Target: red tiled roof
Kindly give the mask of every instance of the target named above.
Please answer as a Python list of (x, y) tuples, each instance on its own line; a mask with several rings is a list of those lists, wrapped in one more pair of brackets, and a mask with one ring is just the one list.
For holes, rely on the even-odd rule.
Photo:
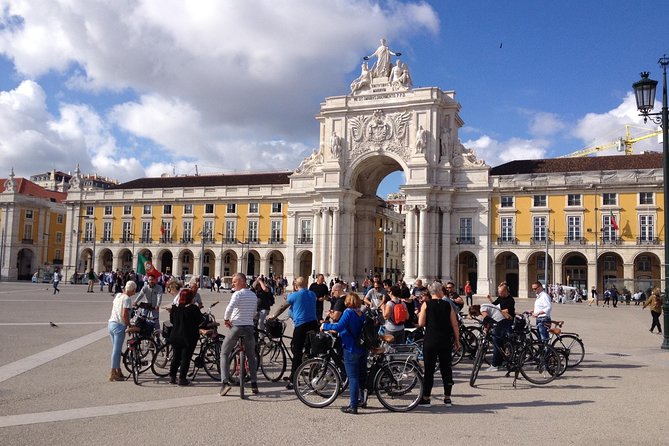
[(113, 186), (109, 189), (136, 189), (153, 188), (157, 189), (166, 188), (201, 187), (230, 186), (257, 185), (278, 185), (289, 184), (289, 176), (294, 172), (290, 171), (283, 172), (257, 173), (208, 175), (196, 176), (162, 177), (141, 178)]
[[(42, 187), (22, 177), (15, 177), (15, 181), (17, 185), (16, 190), (19, 194), (47, 199), (51, 201), (62, 202), (66, 199), (68, 193), (59, 192), (45, 189)], [(5, 191), (4, 185), (6, 178), (0, 178), (0, 192)]]
[(490, 175), (495, 176), (526, 174), (571, 172), (609, 170), (626, 170), (655, 169), (663, 167), (663, 154), (658, 152), (653, 152), (635, 155), (622, 155), (591, 157), (563, 158), (528, 160), (516, 160), (491, 168)]

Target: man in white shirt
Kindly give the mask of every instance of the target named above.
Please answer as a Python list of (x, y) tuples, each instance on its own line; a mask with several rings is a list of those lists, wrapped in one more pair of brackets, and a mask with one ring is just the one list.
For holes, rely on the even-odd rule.
[(532, 289), (536, 294), (536, 298), (532, 315), (536, 318), (537, 329), (543, 342), (547, 342), (549, 339), (549, 329), (551, 320), (552, 302), (545, 290), (540, 282), (536, 282), (532, 284)]
[[(255, 353), (254, 320), (257, 313), (257, 295), (247, 287), (246, 275), (240, 273), (233, 275), (232, 282), (233, 293), (224, 314), (224, 326), (230, 329), (230, 333), (226, 336), (221, 349), (221, 369), (222, 383), (220, 395), (225, 396), (231, 388), (229, 367), (230, 359), (229, 355), (236, 344), (239, 337), (243, 337), (243, 342), (251, 378), (251, 389), (254, 394), (258, 394), (256, 358)], [(240, 373), (240, 379), (244, 379), (244, 375)]]

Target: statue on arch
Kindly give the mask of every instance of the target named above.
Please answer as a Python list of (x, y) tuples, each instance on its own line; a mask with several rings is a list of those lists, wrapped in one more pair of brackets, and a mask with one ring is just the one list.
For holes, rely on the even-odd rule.
[(333, 131), (330, 140), (330, 144), (331, 154), (333, 158), (337, 159), (341, 156), (342, 148), (342, 138), (337, 135), (336, 131)]
[(360, 76), (353, 81), (350, 86), (351, 90), (351, 94), (354, 95), (361, 90), (362, 90), (371, 86), (371, 73), (369, 70), (367, 62), (363, 62), (361, 66), (361, 72)]
[(416, 153), (424, 153), (427, 146), (428, 138), (428, 131), (421, 126), (419, 126), (416, 135), (416, 141), (415, 145)]
[(377, 57), (377, 60), (373, 66), (371, 72), (374, 78), (380, 77), (385, 78), (389, 78), (391, 69), (390, 56), (394, 55), (399, 57), (403, 53), (390, 51), (385, 39), (381, 38), (380, 41), (381, 44), (373, 54), (363, 57), (364, 60), (368, 60), (373, 57)]
[(389, 82), (393, 90), (406, 90), (412, 88), (412, 82), (408, 68), (407, 64), (401, 62), (399, 58), (393, 67), (389, 78)]

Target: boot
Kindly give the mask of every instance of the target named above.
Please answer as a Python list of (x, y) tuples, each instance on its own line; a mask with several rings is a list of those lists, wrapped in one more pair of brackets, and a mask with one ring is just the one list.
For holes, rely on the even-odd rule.
[(126, 378), (125, 374), (124, 376), (121, 368), (117, 368), (119, 369), (116, 369), (119, 380), (125, 380)]
[(113, 382), (118, 380), (118, 375), (116, 369), (111, 369), (111, 371), (109, 379), (110, 382)]

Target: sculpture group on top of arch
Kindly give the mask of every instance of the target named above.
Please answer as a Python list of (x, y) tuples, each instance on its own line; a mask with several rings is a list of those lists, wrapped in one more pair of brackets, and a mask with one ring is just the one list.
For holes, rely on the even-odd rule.
[[(364, 56), (360, 76), (353, 81), (350, 86), (352, 95), (356, 95), (367, 92), (372, 91), (372, 85), (376, 83), (386, 84), (394, 91), (402, 91), (409, 90), (412, 86), (412, 81), (408, 66), (398, 58), (393, 66), (389, 57), (392, 55), (400, 57), (401, 53), (392, 51), (388, 46), (385, 39), (381, 39), (381, 43), (375, 52), (368, 56)], [(376, 56), (376, 61), (370, 70), (367, 61)]]

